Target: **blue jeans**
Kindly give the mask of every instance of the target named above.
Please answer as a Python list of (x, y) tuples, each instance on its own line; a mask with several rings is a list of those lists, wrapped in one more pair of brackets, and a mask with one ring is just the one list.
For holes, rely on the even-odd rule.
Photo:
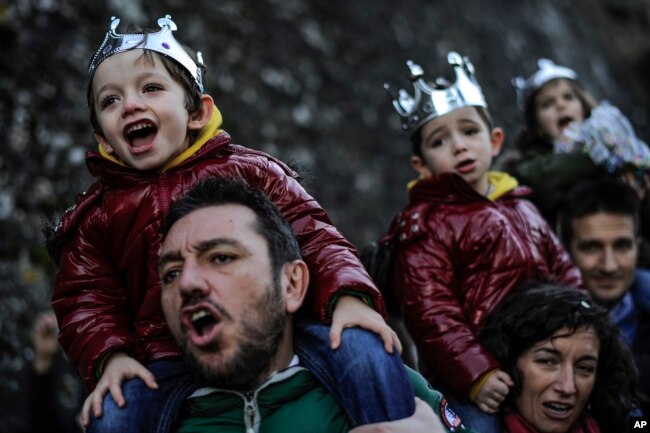
[(463, 403), (458, 399), (454, 395), (449, 388), (442, 384), (436, 384), (436, 389), (443, 393), (448, 402), (450, 407), (461, 419), (464, 426), (472, 429), (477, 432), (484, 433), (501, 433), (502, 431), (499, 414), (494, 415), (483, 412), (478, 406), (473, 403)]
[(295, 326), (294, 348), (301, 362), (332, 395), (346, 412), (353, 426), (405, 418), (413, 414), (415, 410), (414, 392), (401, 358), (397, 350), (390, 354), (385, 351), (381, 338), (375, 333), (359, 328), (348, 328), (343, 331), (341, 345), (336, 351), (330, 350), (329, 335), (330, 328), (319, 323), (308, 321), (298, 321)]
[[(332, 394), (346, 412), (353, 426), (400, 419), (413, 415), (415, 408), (414, 393), (405, 368), (398, 353), (387, 354), (380, 338), (374, 333), (358, 328), (348, 328), (343, 331), (341, 346), (334, 352), (329, 347), (329, 327), (316, 322), (298, 321), (295, 326), (294, 348), (302, 363)], [(87, 433), (127, 433), (144, 432), (169, 433), (176, 423), (178, 415), (187, 397), (201, 385), (183, 360), (164, 360), (151, 363), (146, 366), (156, 377), (160, 389), (151, 391), (140, 379), (128, 380), (123, 386), (123, 392), (128, 405), (119, 409), (109, 394), (104, 398), (104, 414), (100, 419), (92, 421)]]
[(182, 359), (159, 360), (145, 365), (154, 375), (159, 386), (157, 390), (150, 389), (141, 379), (137, 378), (125, 381), (122, 386), (122, 391), (127, 404), (122, 408), (118, 407), (109, 392), (105, 397), (103, 403), (103, 415), (96, 419), (91, 415), (91, 421), (86, 433), (138, 433), (150, 431), (152, 426), (156, 425), (167, 399), (174, 391), (179, 383), (193, 376), (188, 365)]

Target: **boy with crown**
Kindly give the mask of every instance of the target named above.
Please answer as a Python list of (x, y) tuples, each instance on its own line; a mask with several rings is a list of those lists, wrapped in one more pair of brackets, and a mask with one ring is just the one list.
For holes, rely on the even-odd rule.
[(501, 431), (496, 414), (513, 383), (508, 374), (501, 370), (495, 358), (482, 347), (478, 332), (488, 312), (515, 288), (530, 280), (552, 281), (573, 287), (581, 285), (580, 275), (566, 252), (536, 208), (525, 198), (530, 189), (518, 185), (517, 180), (505, 173), (489, 171), (492, 159), (500, 150), (505, 135), (500, 128), (493, 128), (485, 100), (469, 59), (451, 51), (446, 58), (455, 71), (456, 80), (452, 85), (440, 78), (432, 85), (423, 80), (423, 68), (408, 61), (414, 95), (402, 90), (395, 96), (385, 84), (412, 144), (411, 164), (421, 177), (408, 186), (409, 204), (394, 218), (388, 233), (379, 243), (395, 250), (392, 283), (406, 325), (418, 348), (421, 369), (434, 385), (444, 390), (452, 406), (467, 425), (485, 433)]
[[(154, 418), (162, 416), (165, 396), (182, 377), (190, 373), (167, 326), (161, 307), (161, 288), (157, 271), (162, 222), (172, 204), (205, 177), (236, 177), (264, 191), (278, 207), (295, 232), (305, 260), (314, 276), (307, 299), (312, 315), (332, 328), (305, 320), (299, 327), (296, 351), (302, 362), (340, 401), (355, 425), (410, 417), (415, 408), (414, 393), (398, 353), (400, 342), (381, 317), (386, 312), (380, 294), (356, 257), (354, 248), (333, 226), (324, 210), (300, 185), (297, 174), (280, 161), (264, 153), (230, 143), (230, 136), (220, 128), (222, 116), (209, 95), (204, 92), (204, 68), (174, 39), (175, 24), (168, 15), (158, 20), (159, 29), (127, 34), (116, 33), (119, 19), (112, 18), (106, 38), (90, 62), (87, 94), (93, 128), (100, 151), (87, 153), (87, 166), (96, 180), (63, 217), (54, 232), (49, 233), (48, 248), (59, 268), (52, 302), (60, 327), (59, 341), (92, 392), (83, 406), (83, 421), (90, 431), (139, 432), (148, 431)], [(372, 395), (358, 393), (364, 385), (355, 369), (371, 370), (374, 382)], [(354, 342), (371, 330), (376, 344), (359, 348)], [(206, 327), (205, 318), (196, 317), (196, 329)]]

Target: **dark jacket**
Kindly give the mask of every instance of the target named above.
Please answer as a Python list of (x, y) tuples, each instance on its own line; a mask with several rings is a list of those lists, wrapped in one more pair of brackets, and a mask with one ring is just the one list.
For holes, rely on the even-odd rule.
[(395, 260), (394, 289), (406, 324), (416, 344), (422, 361), (439, 378), (443, 378), (460, 399), (467, 399), (473, 384), (485, 373), (498, 367), (497, 361), (478, 342), (478, 331), (484, 319), (494, 306), (517, 287), (530, 280), (553, 281), (570, 286), (582, 286), (580, 274), (546, 222), (531, 203), (523, 199), (529, 192), (529, 188), (517, 187), (494, 201), (477, 194), (461, 177), (454, 174), (445, 174), (417, 182), (410, 190), (410, 203), (395, 219), (389, 233), (381, 242), (398, 241)]
[(529, 198), (538, 208), (550, 225), (554, 228), (564, 195), (574, 186), (583, 180), (604, 178), (605, 172), (595, 164), (586, 153), (553, 153), (551, 145), (540, 142), (536, 144), (529, 144), (526, 149), (521, 150), (523, 156), (516, 161), (512, 161), (504, 169), (524, 184), (532, 188), (532, 193)]
[(631, 347), (637, 367), (639, 371), (639, 388), (645, 395), (648, 399), (643, 406), (644, 416), (650, 416), (650, 270), (646, 269), (638, 269), (635, 274), (635, 278), (629, 290), (633, 297), (638, 319), (635, 335)]
[(87, 153), (87, 163), (91, 173), (97, 180), (64, 216), (51, 242), (51, 250), (58, 259), (59, 269), (52, 301), (60, 326), (60, 342), (90, 388), (96, 385), (96, 372), (101, 361), (113, 351), (123, 351), (142, 363), (181, 355), (166, 325), (160, 302), (161, 291), (157, 273), (162, 223), (174, 201), (186, 193), (201, 179), (212, 176), (229, 176), (243, 179), (247, 183), (266, 192), (293, 228), (313, 277), (308, 293), (307, 304), (314, 316), (326, 323), (330, 320), (329, 309), (333, 296), (343, 289), (369, 295), (375, 309), (385, 315), (385, 309), (379, 293), (356, 257), (356, 250), (334, 227), (326, 213), (298, 182), (296, 173), (276, 159), (262, 152), (231, 144), (229, 135), (222, 132), (211, 139), (189, 158), (167, 171), (142, 171), (115, 163), (94, 152)]
[[(169, 421), (160, 422), (155, 432), (168, 433), (176, 426), (173, 430), (180, 433), (193, 433), (215, 431), (220, 433), (237, 432), (257, 432), (261, 431), (290, 433), (295, 432), (323, 432), (332, 433), (349, 431), (351, 427), (344, 410), (323, 385), (316, 381), (309, 371), (300, 366), (293, 366), (275, 373), (254, 390), (244, 393), (234, 391), (205, 388), (200, 389), (190, 399), (185, 398), (200, 387), (188, 380), (177, 389), (165, 406), (171, 412)], [(416, 396), (429, 404), (444, 426), (446, 432), (471, 433), (473, 429), (461, 425), (461, 420), (451, 412), (443, 395), (431, 387), (422, 376), (407, 368), (408, 375)], [(173, 421), (178, 415), (180, 419), (178, 425)]]

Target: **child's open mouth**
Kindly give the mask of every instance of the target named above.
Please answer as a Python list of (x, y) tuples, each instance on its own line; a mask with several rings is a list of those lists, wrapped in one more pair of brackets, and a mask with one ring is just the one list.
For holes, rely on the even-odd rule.
[(137, 150), (146, 148), (153, 140), (157, 132), (157, 128), (151, 121), (141, 121), (127, 126), (124, 132), (124, 136), (132, 149)]
[(572, 117), (568, 116), (563, 116), (565, 117), (561, 117), (558, 121), (558, 126), (560, 130), (562, 130), (567, 127), (570, 123), (574, 121), (574, 120)]
[(456, 165), (456, 171), (462, 174), (464, 174), (468, 173), (472, 171), (476, 168), (476, 161), (472, 159), (467, 159), (462, 161)]

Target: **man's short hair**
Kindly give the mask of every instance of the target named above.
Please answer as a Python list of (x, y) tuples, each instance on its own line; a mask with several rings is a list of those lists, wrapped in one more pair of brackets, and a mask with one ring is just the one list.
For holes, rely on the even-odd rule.
[(598, 213), (607, 213), (633, 217), (636, 236), (639, 226), (640, 203), (636, 191), (630, 186), (618, 180), (607, 178), (608, 179), (584, 181), (575, 186), (564, 198), (559, 220), (559, 234), (565, 246), (569, 248), (573, 235), (573, 220)]
[(278, 209), (263, 191), (252, 187), (238, 179), (227, 177), (211, 177), (201, 181), (186, 195), (173, 204), (164, 222), (163, 231), (163, 237), (166, 237), (172, 226), (179, 220), (193, 211), (212, 206), (235, 204), (245, 206), (255, 213), (256, 219), (254, 228), (267, 241), (274, 277), (278, 278), (280, 270), (284, 264), (301, 258), (300, 250), (294, 234), (291, 228), (283, 218)]

